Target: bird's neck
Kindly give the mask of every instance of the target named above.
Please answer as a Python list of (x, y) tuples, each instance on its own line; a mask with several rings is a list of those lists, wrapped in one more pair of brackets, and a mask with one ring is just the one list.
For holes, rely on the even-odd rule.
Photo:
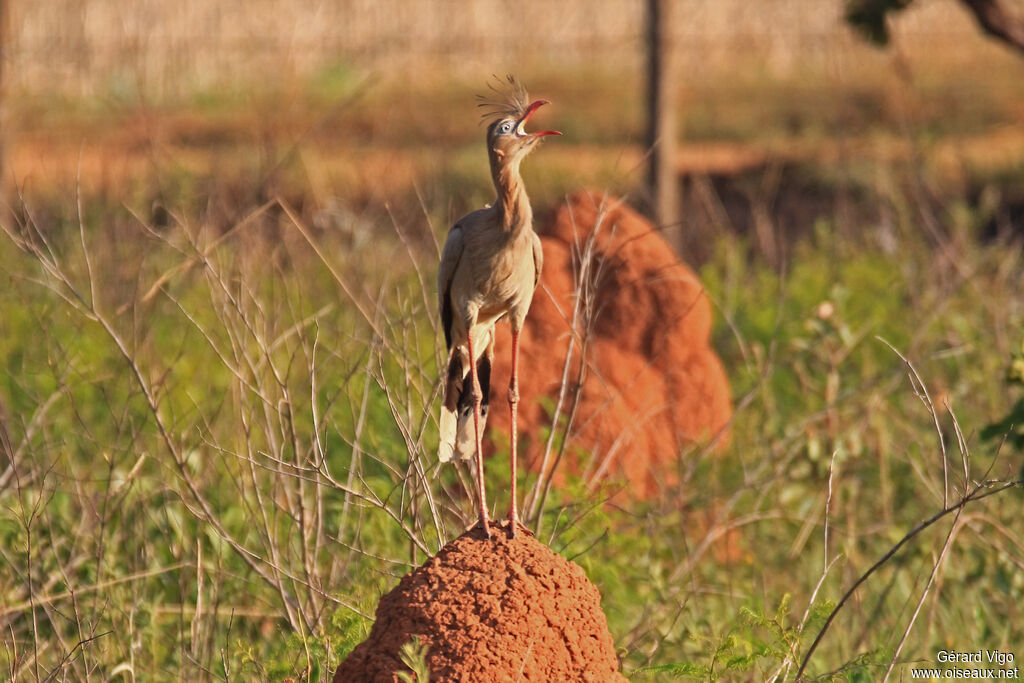
[(505, 164), (496, 165), (492, 169), (492, 174), (497, 194), (495, 207), (500, 217), (502, 228), (507, 232), (516, 234), (532, 228), (532, 210), (519, 169), (519, 160), (517, 159)]

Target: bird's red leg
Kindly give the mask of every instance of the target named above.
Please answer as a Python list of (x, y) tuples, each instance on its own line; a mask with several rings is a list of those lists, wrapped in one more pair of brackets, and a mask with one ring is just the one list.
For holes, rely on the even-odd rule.
[(474, 402), (474, 425), (475, 435), (477, 479), (479, 492), (479, 524), (483, 529), (486, 536), (490, 538), (485, 491), (481, 433), (480, 429), (482, 393), (477, 372), (476, 360), (470, 333), (466, 335), (470, 362), (471, 389)]
[(518, 384), (518, 350), (519, 330), (513, 325), (512, 334), (512, 348), (511, 377), (508, 396), (510, 411), (510, 426), (511, 430), (510, 457), (511, 480), (510, 484), (511, 500), (508, 518), (511, 536), (515, 538), (518, 522), (517, 493), (517, 409), (519, 401)]

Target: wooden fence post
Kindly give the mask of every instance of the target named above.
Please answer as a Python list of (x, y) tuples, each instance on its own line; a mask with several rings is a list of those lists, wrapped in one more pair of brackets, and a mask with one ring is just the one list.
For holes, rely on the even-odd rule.
[(675, 95), (672, 40), (672, 6), (675, 0), (646, 0), (647, 90), (647, 128), (646, 143), (649, 151), (648, 180), (653, 218), (665, 237), (678, 251), (682, 246), (681, 207), (676, 157), (676, 99)]

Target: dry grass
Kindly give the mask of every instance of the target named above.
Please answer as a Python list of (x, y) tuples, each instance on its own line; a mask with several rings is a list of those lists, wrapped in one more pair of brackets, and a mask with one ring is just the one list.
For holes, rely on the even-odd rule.
[[(595, 65), (638, 68), (641, 63), (642, 3), (626, 0), (604, 1), (598, 13), (587, 0), (571, 0), (554, 5), (538, 0), (517, 3), (513, 8), (495, 0), (479, 1), (470, 12), (458, 3), (435, 1), (411, 4), (398, 0), (326, 3), (261, 0), (241, 6), (233, 3), (187, 0), (178, 3), (117, 1), (82, 3), (22, 0), (11, 5), (11, 84), (16, 91), (98, 95), (113, 91), (166, 95), (229, 84), (301, 80), (341, 65), (372, 69), (379, 76), (412, 70), (416, 78), (433, 81), (438, 66), (480, 79), (497, 70), (535, 71), (540, 64)], [(855, 79), (865, 62), (878, 63), (879, 55), (857, 41), (842, 24), (842, 3), (813, 0), (686, 0), (677, 4), (673, 34), (681, 65), (689, 82), (714, 82), (744, 70), (780, 76), (822, 71), (837, 78)], [(944, 66), (981, 53), (991, 57), (996, 51), (986, 47), (968, 17), (953, 0), (920, 4), (897, 21), (897, 32), (905, 49)]]
[[(0, 217), (0, 564), (0, 661), (15, 680), (138, 678), (326, 680), (336, 660), (363, 636), (378, 594), (473, 519), (466, 472), (434, 467), (437, 341), (431, 283), (439, 235), (452, 217), (491, 199), (471, 104), (477, 76), (407, 82), (397, 74), (370, 86), (374, 65), (323, 78), (322, 67), (351, 57), (334, 40), (382, 41), (385, 16), (375, 3), (349, 3), (351, 24), (307, 21), (307, 5), (268, 2), (245, 20), (188, 3), (151, 43), (132, 42), (133, 20), (100, 30), (115, 4), (90, 10), (74, 41), (75, 15), (56, 3), (14, 7), (20, 30), (11, 168), (23, 194)], [(680, 453), (678, 485), (653, 502), (623, 510), (605, 504), (609, 489), (569, 478), (564, 488), (527, 476), (527, 511), (553, 547), (582, 563), (599, 586), (627, 669), (643, 680), (645, 668), (710, 678), (794, 680), (805, 658), (813, 675), (878, 679), (945, 646), (1012, 650), (1021, 640), (1024, 550), (1013, 532), (1019, 513), (1012, 491), (980, 500), (1016, 480), (1020, 456), (975, 436), (1013, 401), (1000, 374), (1024, 324), (1020, 248), (1002, 210), (1020, 185), (1023, 68), (956, 30), (945, 37), (963, 47), (934, 59), (914, 41), (953, 9), (942, 3), (906, 21), (901, 60), (838, 40), (828, 11), (796, 2), (765, 3), (744, 14), (735, 3), (694, 2), (687, 41), (694, 60), (713, 42), (708, 71), (689, 80), (680, 166), (688, 173), (705, 280), (722, 318), (714, 340), (730, 371), (738, 406), (727, 451)], [(539, 211), (583, 185), (639, 194), (636, 82), (601, 64), (580, 72), (539, 71), (537, 87), (554, 101), (552, 124), (568, 133), (526, 172)], [(633, 23), (610, 14), (590, 18), (595, 33), (564, 42), (578, 59), (634, 60)], [(809, 192), (825, 207), (792, 232), (780, 209), (793, 169), (814, 178)], [(277, 40), (233, 53), (227, 26), (255, 33), (310, 26), (309, 42)], [(189, 90), (198, 84), (253, 76), (295, 80), (254, 94)], [(559, 459), (571, 421), (572, 376), (546, 438), (549, 461)], [(527, 2), (546, 50), (568, 19)], [(75, 49), (92, 54), (95, 72), (49, 78)], [(512, 37), (479, 53), (497, 62), (526, 48)], [(576, 353), (586, 353), (587, 297), (579, 297)], [(48, 99), (45, 88), (110, 95), (107, 99)], [(145, 2), (124, 15), (155, 21), (167, 7)], [(735, 223), (736, 206), (749, 206), (758, 220), (751, 234)], [(459, 20), (489, 26), (495, 5)], [(746, 192), (739, 200), (723, 195), (722, 176)], [(114, 64), (128, 64), (127, 89), (111, 75)], [(184, 31), (178, 21), (211, 27), (214, 35)], [(748, 58), (725, 53), (750, 42)], [(411, 47), (386, 54), (420, 59)], [(888, 338), (907, 362), (874, 338)]]

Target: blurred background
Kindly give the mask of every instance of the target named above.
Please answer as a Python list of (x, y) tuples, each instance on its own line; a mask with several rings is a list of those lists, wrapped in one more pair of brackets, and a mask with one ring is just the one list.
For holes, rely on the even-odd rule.
[[(357, 211), (385, 199), (401, 208), (417, 184), (428, 195), (447, 178), (478, 177), (484, 161), (473, 152), (482, 134), (472, 97), (493, 74), (513, 73), (556, 104), (545, 115), (568, 134), (548, 151), (547, 175), (531, 186), (544, 203), (579, 186), (633, 193), (636, 202), (649, 207), (645, 153), (652, 138), (649, 128), (648, 64), (650, 7), (668, 8), (659, 22), (676, 149), (667, 151), (677, 179), (698, 179), (687, 191), (706, 195), (706, 180), (723, 195), (724, 211), (742, 229), (751, 228), (750, 191), (729, 180), (769, 166), (822, 163), (849, 176), (861, 161), (922, 158), (940, 181), (975, 200), (986, 177), (1019, 165), (1024, 143), (1020, 132), (1022, 61), (1016, 51), (984, 35), (966, 4), (953, 0), (923, 0), (885, 18), (886, 0), (863, 3), (889, 26), (890, 42), (881, 50), (852, 29), (846, 3), (793, 0), (641, 2), (516, 2), (283, 2), (231, 3), (93, 2), (7, 2), (4, 56), (6, 179), (34, 192), (75, 180), (87, 191), (147, 202), (166, 199), (168, 175), (230, 178), (247, 160), (258, 159), (260, 183), (284, 183), (302, 173), (299, 194), (314, 194), (320, 208), (336, 200)], [(817, 190), (782, 170), (778, 191), (787, 231), (799, 231), (821, 211)], [(679, 239), (699, 260), (709, 219), (699, 197), (676, 203), (690, 225)]]
[[(939, 648), (1024, 653), (1024, 549), (1018, 535), (1020, 481), (1024, 429), (1024, 0), (420, 0), (0, 0), (0, 641), (0, 664), (11, 679), (323, 680), (369, 631), (378, 596), (462, 530), (471, 516), (468, 471), (435, 468), (437, 375), (441, 357), (433, 280), (441, 242), (453, 220), (493, 199), (476, 96), (494, 75), (516, 74), (535, 96), (550, 100), (532, 125), (560, 130), (522, 168), (540, 227), (569, 195), (584, 189), (623, 197), (659, 230), (702, 281), (714, 318), (709, 341), (725, 369), (734, 413), (726, 431), (665, 456), (650, 496), (625, 482), (564, 467), (550, 496), (535, 468), (522, 474), (533, 528), (598, 584), (625, 673), (635, 680), (795, 680), (831, 610), (843, 604), (806, 671), (825, 680), (881, 680), (932, 663)], [(538, 440), (564, 453), (572, 422), (546, 403)], [(506, 453), (498, 446), (487, 468), (497, 510), (504, 510)], [(944, 512), (878, 567), (874, 564), (922, 521)], [(847, 603), (843, 593), (874, 571)]]

